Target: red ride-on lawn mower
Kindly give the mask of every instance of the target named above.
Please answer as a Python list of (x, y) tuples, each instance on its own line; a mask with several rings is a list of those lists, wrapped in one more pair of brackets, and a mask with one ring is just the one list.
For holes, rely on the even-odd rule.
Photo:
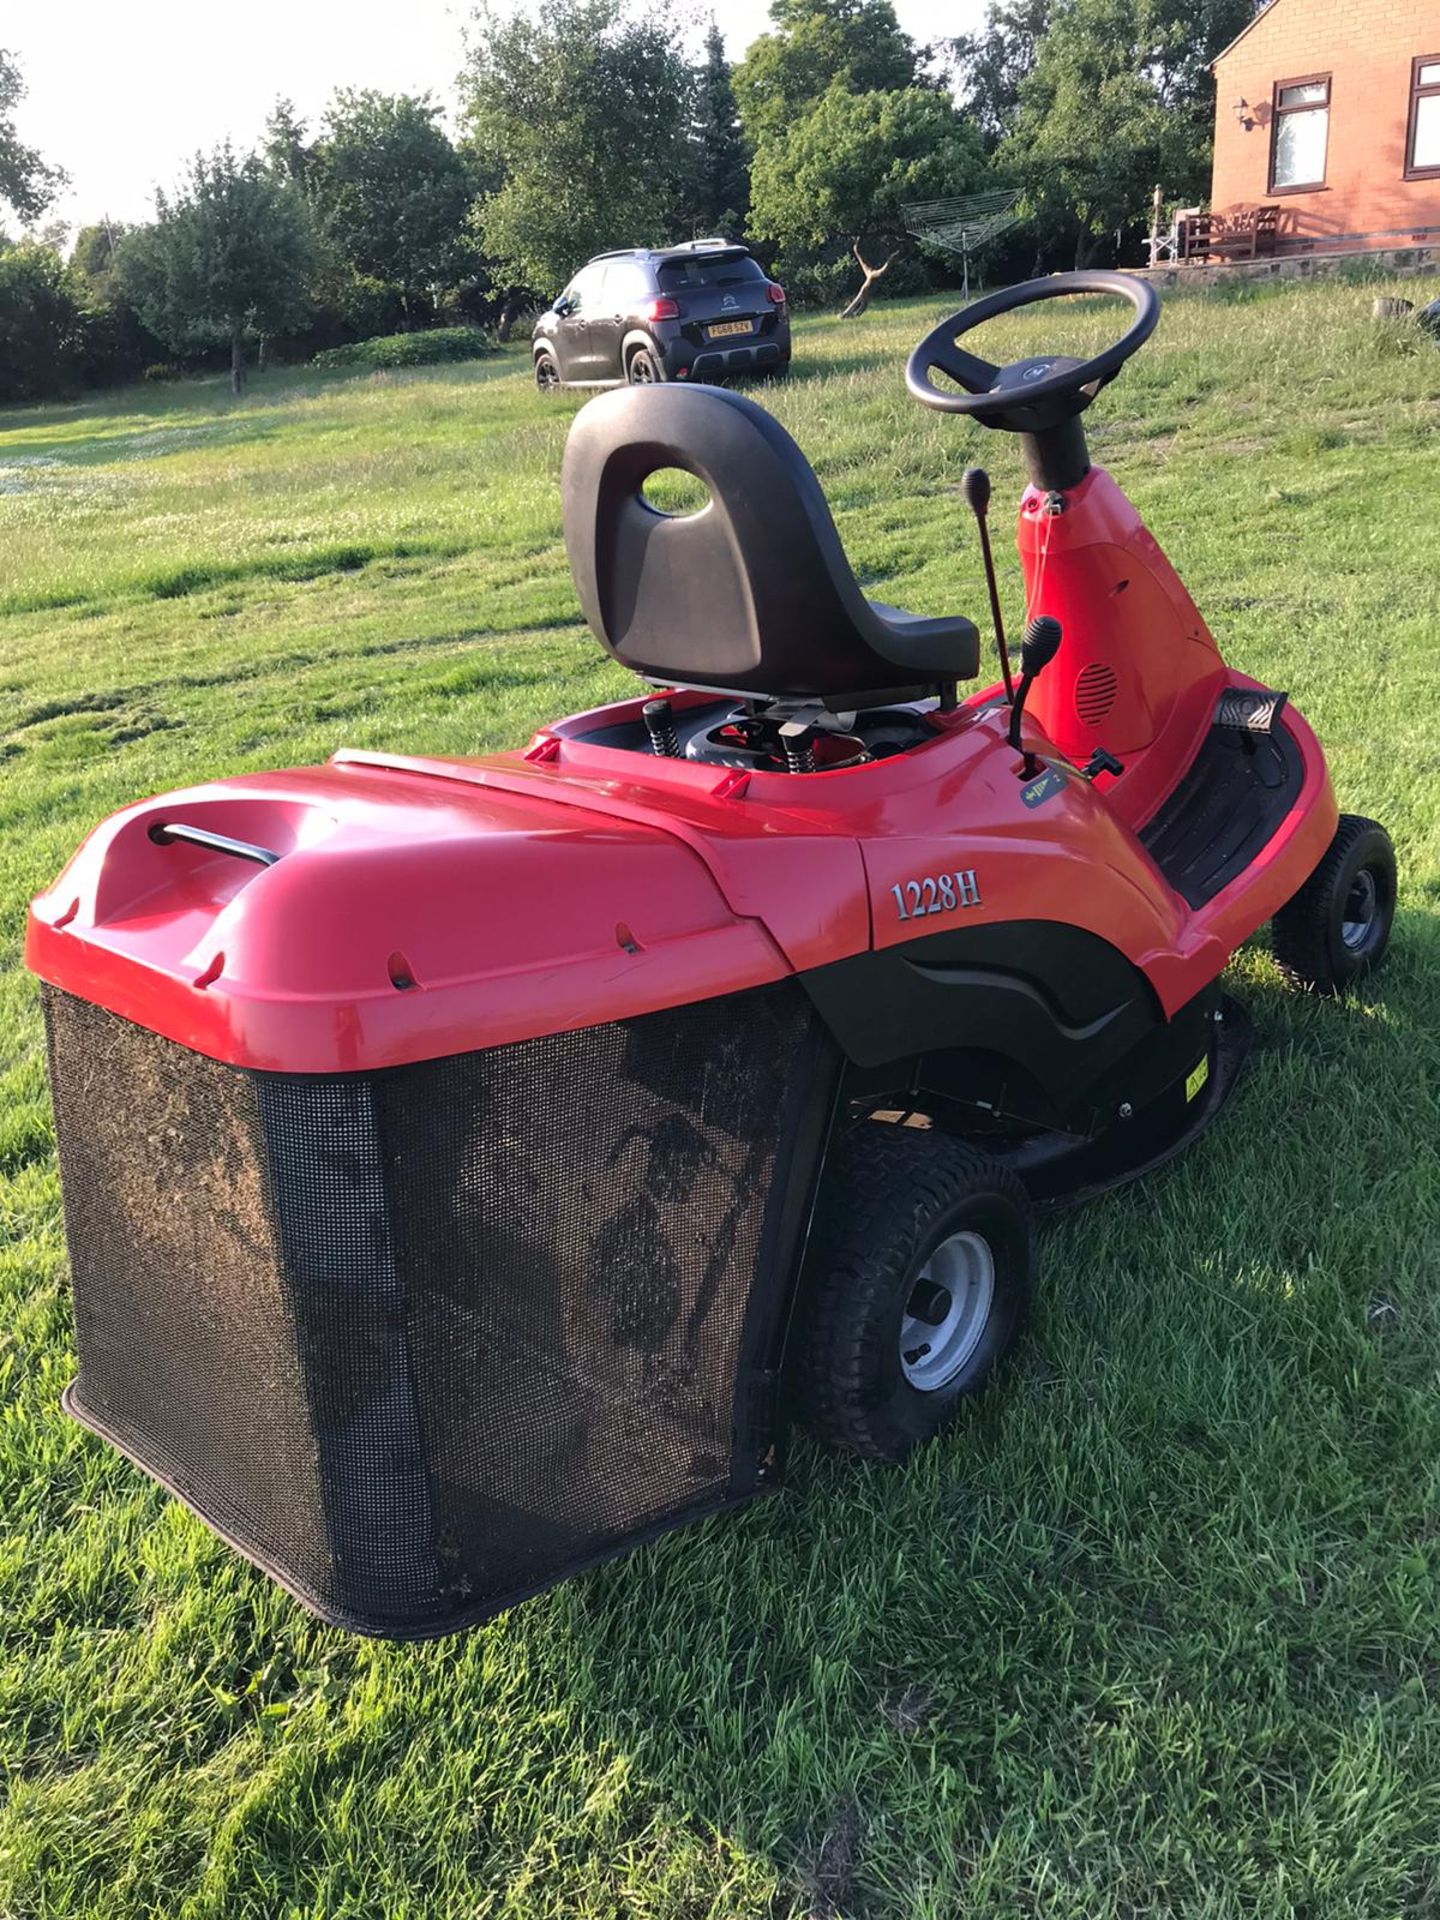
[[(1395, 860), (1382, 827), (1337, 813), (1320, 746), (1286, 697), (1228, 669), (1184, 588), (1108, 474), (1090, 464), (1079, 416), (1155, 326), (1155, 293), (1123, 275), (1085, 272), (993, 294), (937, 327), (912, 354), (907, 383), (918, 401), (1019, 435), (1031, 476), (1018, 519), (1029, 617), (1011, 673), (984, 535), (988, 482), (972, 472), (1004, 682), (961, 699), (980, 664), (975, 625), (869, 603), (850, 572), (816, 478), (772, 417), (735, 393), (669, 385), (607, 394), (578, 415), (564, 456), (564, 534), (586, 619), (610, 654), (662, 689), (542, 728), (524, 752), (467, 760), (342, 751), (325, 767), (230, 779), (140, 803), (105, 823), (33, 909), (27, 955), (44, 986), (81, 1365), (67, 1403), (326, 1619), (392, 1637), (443, 1633), (664, 1528), (779, 1485), (789, 1414), (863, 1455), (896, 1460), (943, 1425), (1013, 1341), (1032, 1285), (1032, 1207), (1126, 1181), (1187, 1145), (1219, 1110), (1245, 1053), (1245, 1023), (1217, 983), (1236, 946), (1270, 919), (1280, 966), (1297, 984), (1338, 992), (1380, 961), (1395, 905)], [(1092, 360), (1030, 359), (996, 370), (957, 343), (983, 319), (1068, 293), (1122, 294), (1135, 311), (1128, 333)], [(702, 481), (709, 504), (673, 517), (647, 503), (645, 482), (672, 466)]]

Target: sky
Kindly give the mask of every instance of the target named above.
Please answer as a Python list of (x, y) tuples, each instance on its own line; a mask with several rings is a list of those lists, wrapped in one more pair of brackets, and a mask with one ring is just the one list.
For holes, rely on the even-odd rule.
[[(155, 187), (173, 185), (185, 157), (228, 136), (241, 148), (255, 144), (275, 97), (285, 94), (312, 125), (335, 87), (370, 87), (389, 92), (432, 93), (448, 109), (462, 58), (462, 33), (472, 10), (466, 0), (244, 0), (238, 6), (200, 7), (190, 0), (8, 0), (0, 11), (0, 43), (17, 56), (28, 92), (16, 115), (21, 138), (71, 175), (71, 187), (48, 215), (74, 227), (102, 217), (135, 222), (151, 215)], [(983, 16), (985, 0), (895, 0), (903, 27), (920, 42), (967, 31)], [(733, 59), (767, 26), (768, 0), (728, 0), (718, 10)]]

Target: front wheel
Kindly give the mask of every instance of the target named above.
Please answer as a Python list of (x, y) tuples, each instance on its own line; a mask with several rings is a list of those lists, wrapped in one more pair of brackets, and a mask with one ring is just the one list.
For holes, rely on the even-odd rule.
[(1033, 1285), (1034, 1252), (1030, 1204), (1021, 1183), (987, 1155), (947, 1135), (863, 1121), (841, 1144), (825, 1180), (815, 1246), (792, 1323), (787, 1364), (796, 1406), (816, 1437), (870, 1459), (898, 1461), (954, 1420), (962, 1400), (982, 1387), (1017, 1336)]
[(1271, 943), (1278, 965), (1290, 984), (1333, 995), (1340, 994), (1375, 969), (1383, 959), (1388, 945), (1396, 902), (1396, 861), (1390, 836), (1382, 825), (1360, 816), (1342, 815), (1332, 842), (1311, 878), (1273, 918)]
[(537, 389), (543, 394), (548, 394), (557, 390), (560, 384), (560, 378), (558, 366), (552, 355), (547, 351), (542, 351), (536, 354), (534, 362), (534, 378)]

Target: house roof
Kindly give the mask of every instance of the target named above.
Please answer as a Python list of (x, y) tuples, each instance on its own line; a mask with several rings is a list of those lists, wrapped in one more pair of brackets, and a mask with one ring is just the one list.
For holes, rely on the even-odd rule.
[(1268, 4), (1262, 6), (1252, 19), (1211, 62), (1211, 71), (1238, 46), (1261, 21), (1266, 18), (1275, 7), (1283, 4), (1283, 0), (1268, 0)]

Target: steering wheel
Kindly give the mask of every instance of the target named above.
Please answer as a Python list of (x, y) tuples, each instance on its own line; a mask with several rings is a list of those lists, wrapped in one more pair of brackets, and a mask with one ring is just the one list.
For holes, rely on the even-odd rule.
[[(1121, 272), (1094, 270), (1059, 274), (1026, 282), (984, 297), (938, 324), (912, 351), (905, 370), (908, 393), (932, 410), (973, 416), (986, 425), (1018, 432), (1040, 432), (1082, 412), (1151, 334), (1159, 318), (1160, 302), (1151, 284)], [(1055, 355), (1029, 358), (999, 368), (958, 345), (960, 338), (990, 319), (1036, 303), (1083, 293), (1120, 295), (1134, 310), (1134, 318), (1121, 338), (1087, 361)], [(934, 384), (937, 371), (964, 391)]]

